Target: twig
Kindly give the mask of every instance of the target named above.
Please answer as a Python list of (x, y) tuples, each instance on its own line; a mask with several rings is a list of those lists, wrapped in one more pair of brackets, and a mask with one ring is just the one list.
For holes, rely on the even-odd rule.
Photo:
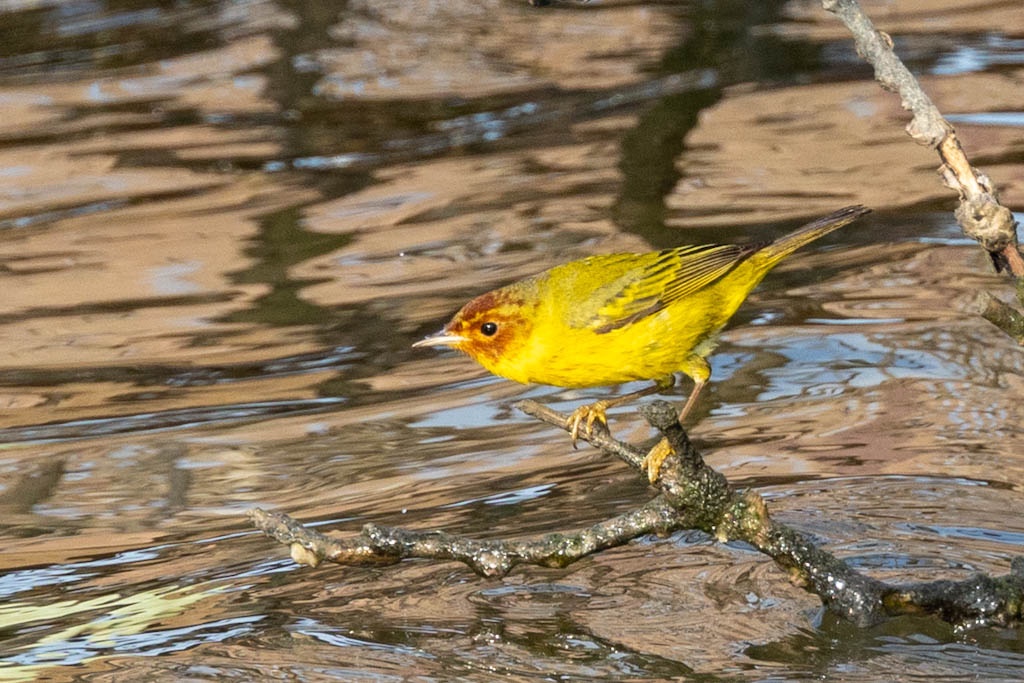
[[(624, 461), (635, 469), (640, 470), (645, 453), (632, 445), (615, 439), (607, 430), (596, 430), (581, 438), (597, 448)], [(533, 400), (524, 400), (515, 403), (513, 407), (536, 419), (566, 431), (570, 429), (568, 416)]]
[(893, 42), (889, 34), (876, 30), (856, 0), (822, 0), (823, 8), (835, 14), (853, 34), (858, 54), (874, 67), (876, 80), (885, 88), (900, 95), (903, 107), (912, 113), (913, 117), (906, 130), (911, 137), (919, 143), (936, 149), (942, 163), (940, 171), (946, 185), (958, 192), (960, 202), (954, 214), (965, 234), (979, 242), (989, 253), (997, 271), (1006, 270), (1018, 279), (1024, 276), (1024, 260), (1017, 246), (1016, 223), (1010, 210), (1000, 204), (993, 184), (987, 176), (971, 166), (953, 127), (935, 106), (915, 78), (893, 51)]
[(478, 540), (438, 531), (418, 531), (366, 524), (358, 536), (341, 539), (332, 538), (306, 528), (287, 515), (255, 508), (249, 512), (250, 519), (257, 528), (282, 543), (291, 546), (293, 559), (298, 563), (316, 566), (325, 560), (346, 565), (389, 564), (408, 558), (461, 561), (483, 577), (503, 576), (517, 565), (525, 563), (549, 567), (564, 567), (594, 552), (624, 544), (637, 537), (653, 533), (663, 535), (685, 527), (684, 518), (660, 496), (638, 509), (576, 532), (561, 534), (549, 534), (533, 540)]
[[(981, 316), (1002, 330), (1016, 340), (1018, 344), (1024, 345), (1024, 315), (1020, 311), (987, 293), (979, 295), (979, 312)], [(1018, 299), (1024, 302), (1024, 298), (1018, 291)]]

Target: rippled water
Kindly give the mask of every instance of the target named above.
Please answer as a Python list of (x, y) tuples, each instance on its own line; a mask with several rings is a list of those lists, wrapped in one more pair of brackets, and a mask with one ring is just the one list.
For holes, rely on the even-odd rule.
[[(591, 3), (532, 8), (525, 3), (24, 1), (0, 3), (6, 40), (0, 41), (0, 462), (0, 678), (66, 680), (471, 680), (724, 678), (753, 680), (1012, 679), (1024, 676), (1024, 648), (1018, 632), (988, 629), (959, 634), (930, 620), (899, 620), (864, 631), (833, 619), (762, 556), (691, 533), (643, 539), (560, 570), (524, 567), (503, 580), (483, 580), (453, 563), (407, 562), (387, 568), (297, 568), (281, 547), (248, 529), (244, 513), (253, 506), (283, 510), (320, 528), (352, 533), (368, 521), (502, 538), (578, 528), (630, 509), (652, 496), (637, 474), (514, 412), (513, 400), (532, 396), (564, 409), (601, 393), (518, 386), (486, 375), (464, 357), (409, 348), (474, 294), (573, 257), (702, 241), (766, 238), (845, 204), (864, 202), (877, 213), (805, 250), (770, 275), (724, 334), (691, 431), (713, 465), (769, 498), (775, 513), (875, 576), (901, 581), (1005, 572), (1024, 547), (1020, 400), (1024, 354), (970, 309), (977, 290), (1009, 294), (977, 248), (959, 236), (933, 154), (910, 143), (896, 99), (874, 86), (839, 26), (812, 3)], [(956, 125), (973, 159), (1020, 208), (1024, 178), (1020, 158), (1024, 18), (1013, 4), (870, 2), (866, 5)], [(611, 415), (616, 434), (641, 440), (650, 432), (627, 406)]]

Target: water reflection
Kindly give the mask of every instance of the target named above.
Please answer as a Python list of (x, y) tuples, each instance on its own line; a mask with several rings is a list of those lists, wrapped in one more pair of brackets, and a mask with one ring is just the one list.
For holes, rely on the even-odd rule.
[[(506, 1), (465, 6), (212, 0), (192, 3), (34, 2), (2, 5), (6, 39), (0, 47), (0, 347), (0, 509), (3, 678), (79, 676), (84, 679), (373, 677), (650, 679), (721, 675), (728, 678), (884, 677), (893, 670), (954, 677), (969, 669), (999, 679), (1020, 664), (1017, 642), (992, 630), (964, 638), (930, 622), (900, 621), (865, 633), (822, 616), (818, 603), (745, 548), (718, 545), (698, 534), (641, 540), (560, 571), (526, 567), (499, 581), (484, 581), (451, 564), (300, 571), (244, 521), (250, 506), (278, 507), (323, 527), (354, 534), (367, 520), (502, 538), (572, 529), (624, 512), (651, 494), (632, 472), (515, 413), (510, 404), (528, 396), (565, 409), (593, 395), (516, 385), (483, 375), (467, 359), (409, 349), (471, 295), (589, 253), (771, 237), (844, 203), (863, 202), (877, 209), (870, 221), (835, 235), (772, 274), (723, 337), (692, 431), (713, 463), (739, 483), (769, 494), (776, 513), (874, 574), (896, 579), (1004, 571), (1024, 538), (1015, 510), (1024, 473), (1015, 452), (1022, 356), (1013, 344), (963, 310), (976, 290), (1005, 287), (955, 229), (931, 153), (905, 141), (897, 103), (871, 83), (843, 37), (820, 11), (778, 3), (565, 4), (545, 11)], [(1024, 108), (1011, 81), (1019, 47), (1004, 7), (969, 3), (941, 20), (877, 7), (888, 30), (913, 29), (914, 65), (928, 72), (939, 104), (964, 115), (958, 130), (1008, 197), (1019, 191), (1013, 122), (992, 117)], [(613, 411), (615, 433), (640, 441), (651, 433), (633, 412)]]

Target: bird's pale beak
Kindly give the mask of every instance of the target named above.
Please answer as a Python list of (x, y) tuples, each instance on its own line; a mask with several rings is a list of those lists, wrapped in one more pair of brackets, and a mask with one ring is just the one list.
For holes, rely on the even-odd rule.
[(463, 336), (451, 333), (445, 330), (440, 331), (412, 344), (413, 347), (448, 346), (455, 347), (464, 342), (469, 341), (469, 339)]

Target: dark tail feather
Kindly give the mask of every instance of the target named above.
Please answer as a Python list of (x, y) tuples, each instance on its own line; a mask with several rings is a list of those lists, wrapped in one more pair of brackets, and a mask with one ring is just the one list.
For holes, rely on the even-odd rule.
[(861, 205), (853, 205), (838, 210), (828, 215), (818, 219), (782, 237), (760, 250), (759, 255), (773, 264), (805, 245), (850, 223), (860, 217), (872, 211)]

